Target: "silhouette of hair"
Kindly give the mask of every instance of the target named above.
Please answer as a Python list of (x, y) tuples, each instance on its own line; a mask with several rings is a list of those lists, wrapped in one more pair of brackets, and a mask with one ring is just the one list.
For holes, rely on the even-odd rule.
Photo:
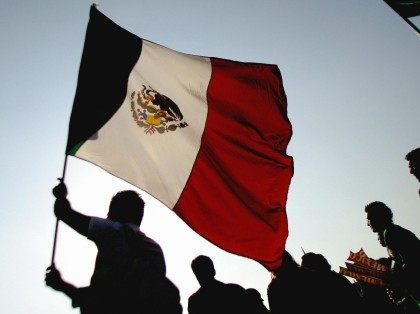
[(280, 266), (276, 269), (272, 271), (272, 278), (273, 278), (278, 275), (278, 274), (280, 271), (284, 271), (288, 269), (294, 269), (299, 267), (299, 265), (295, 260), (291, 254), (286, 250), (284, 250), (282, 257), (282, 262)]
[(308, 252), (302, 256), (302, 259), (301, 266), (308, 269), (318, 271), (329, 271), (331, 270), (331, 266), (328, 262), (326, 258), (321, 254), (314, 253), (312, 252)]
[(246, 288), (246, 293), (247, 293), (249, 297), (254, 298), (252, 299), (263, 301), (262, 297), (260, 293), (257, 289), (253, 288), (248, 288), (247, 290)]
[(416, 162), (414, 163), (419, 163), (420, 161), (420, 147), (415, 149), (414, 149), (407, 154), (405, 158), (407, 161)]
[(215, 270), (214, 265), (212, 261), (208, 256), (200, 255), (198, 256), (192, 261), (191, 266), (192, 270), (200, 284), (202, 284), (214, 279), (215, 275)]
[(365, 206), (365, 212), (375, 217), (380, 219), (385, 222), (392, 222), (393, 220), (393, 215), (392, 211), (387, 205), (382, 202), (378, 201), (373, 201), (375, 202), (370, 203)]
[(299, 266), (298, 264), (293, 257), (289, 252), (285, 250), (283, 253), (282, 262), (282, 264), (288, 265)]
[(127, 190), (125, 191), (121, 191), (114, 195), (110, 203), (109, 208), (108, 217), (110, 220), (117, 221), (123, 223), (132, 223), (140, 226), (143, 217), (144, 211), (144, 202), (140, 195), (136, 192), (131, 190)]

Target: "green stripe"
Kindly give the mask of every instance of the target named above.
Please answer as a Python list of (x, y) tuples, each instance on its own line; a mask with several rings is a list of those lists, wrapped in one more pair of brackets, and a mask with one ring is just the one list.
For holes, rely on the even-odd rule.
[(100, 12), (92, 4), (90, 13), (90, 17), (85, 37), (85, 42), (80, 65), (76, 92), (69, 124), (68, 139), (66, 149), (67, 154), (75, 153), (79, 147), (79, 142), (87, 140), (97, 132), (108, 122), (121, 106), (126, 96), (129, 76), (141, 53), (142, 40), (137, 36), (120, 27)]
[(68, 155), (76, 156), (75, 155), (76, 153), (79, 149), (85, 142), (86, 141), (82, 141), (80, 142), (73, 147), (68, 153)]

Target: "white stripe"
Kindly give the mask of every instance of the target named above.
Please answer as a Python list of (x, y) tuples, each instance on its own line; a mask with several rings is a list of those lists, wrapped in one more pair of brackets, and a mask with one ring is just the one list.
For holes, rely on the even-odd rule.
[[(199, 150), (207, 113), (207, 106), (206, 93), (211, 74), (211, 64), (209, 58), (193, 56), (180, 53), (144, 40), (140, 58), (130, 74), (127, 95), (121, 107), (102, 129), (84, 144), (76, 153), (77, 157), (90, 161), (114, 175), (127, 181), (154, 196), (170, 208), (174, 207), (186, 183)], [(150, 87), (173, 100), (179, 107), (184, 117), (181, 122), (186, 122), (189, 126), (162, 133), (146, 134), (146, 128), (137, 125), (131, 110), (131, 95), (133, 91), (141, 91), (143, 85)], [(136, 102), (135, 109), (143, 110)], [(166, 126), (173, 124), (179, 124), (179, 122), (169, 122)], [(91, 105), (100, 106), (100, 103)]]

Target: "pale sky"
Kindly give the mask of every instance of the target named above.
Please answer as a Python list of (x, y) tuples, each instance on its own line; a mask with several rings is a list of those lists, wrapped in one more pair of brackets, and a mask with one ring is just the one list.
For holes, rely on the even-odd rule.
[[(349, 252), (363, 248), (368, 255), (377, 258), (387, 254), (366, 224), (364, 205), (375, 200), (383, 201), (394, 210), (394, 221), (420, 236), (420, 212), (419, 183), (408, 171), (405, 154), (420, 144), (420, 37), (380, 0), (342, 0), (186, 1), (166, 0), (143, 1), (99, 1), (99, 10), (121, 26), (139, 36), (181, 52), (244, 61), (278, 64), (288, 99), (289, 116), (294, 132), (287, 151), (295, 160), (295, 172), (290, 186), (288, 202), (289, 236), (286, 246), (299, 263), (303, 250), (324, 254), (334, 269), (344, 266)], [(79, 0), (67, 1), (0, 0), (0, 103), (1, 177), (0, 242), (2, 249), (1, 258), (0, 307), (4, 314), (37, 313), (78, 313), (67, 298), (44, 285), (45, 268), (50, 264), (55, 221), (52, 211), (53, 199), (51, 192), (62, 172), (68, 125), (91, 2)], [(258, 289), (267, 303), (266, 289), (271, 275), (257, 262), (222, 251), (196, 234), (160, 202), (140, 190), (147, 203), (142, 230), (161, 244), (167, 261), (168, 275), (180, 289), (185, 314), (188, 297), (199, 287), (189, 265), (191, 260), (200, 253), (210, 256), (216, 264), (216, 279)], [(85, 214), (105, 217), (110, 199), (120, 189), (137, 189), (86, 162), (70, 157), (66, 177), (72, 205)], [(88, 285), (96, 252), (93, 244), (61, 224), (58, 239), (56, 264), (66, 279), (79, 286)]]

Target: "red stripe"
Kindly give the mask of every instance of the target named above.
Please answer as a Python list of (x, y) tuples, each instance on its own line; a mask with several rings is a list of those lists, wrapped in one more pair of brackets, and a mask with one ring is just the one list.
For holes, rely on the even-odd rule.
[(208, 114), (199, 152), (186, 186), (174, 209), (177, 214), (193, 229), (201, 235), (224, 250), (257, 260), (268, 269), (273, 269), (280, 265), (281, 258), (288, 232), (285, 208), (288, 190), (293, 170), (293, 159), (284, 153), (292, 133), (291, 125), (287, 118), (287, 102), (277, 66), (244, 63), (212, 58), (212, 75), (207, 92)]

